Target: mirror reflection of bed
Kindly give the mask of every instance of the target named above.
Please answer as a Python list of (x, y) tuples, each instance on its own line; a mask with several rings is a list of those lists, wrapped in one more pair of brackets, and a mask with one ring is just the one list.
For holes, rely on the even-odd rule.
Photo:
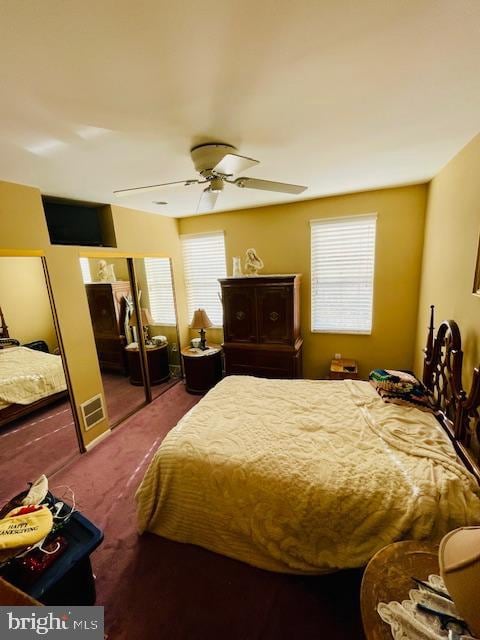
[(157, 322), (159, 309), (166, 306), (163, 296), (157, 294), (159, 290), (163, 291), (165, 284), (163, 279), (157, 287), (158, 277), (157, 271), (152, 275), (152, 268), (147, 271), (145, 259), (134, 260), (137, 273), (139, 302), (141, 310), (140, 323), (134, 310), (133, 291), (128, 264), (129, 259), (112, 257), (107, 260), (84, 256), (80, 260), (85, 285), (101, 374), (110, 426), (113, 427), (144, 405), (148, 396), (142, 375), (138, 342), (140, 338), (146, 342), (152, 399), (161, 394), (178, 379), (180, 369), (178, 355), (175, 351), (178, 343), (175, 311), (173, 300), (170, 259), (164, 259), (162, 274), (168, 273), (173, 310), (168, 310), (170, 323), (167, 327)]
[(27, 481), (33, 481), (43, 473), (50, 476), (73, 457), (79, 454), (79, 448), (62, 361), (59, 350), (41, 257), (0, 257), (0, 503), (26, 487)]

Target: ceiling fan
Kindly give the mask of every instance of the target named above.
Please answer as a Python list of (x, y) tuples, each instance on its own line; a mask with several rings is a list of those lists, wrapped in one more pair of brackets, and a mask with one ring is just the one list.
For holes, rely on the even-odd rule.
[(256, 165), (260, 161), (237, 154), (237, 150), (233, 145), (217, 143), (210, 143), (196, 146), (190, 152), (195, 169), (200, 175), (201, 179), (192, 179), (117, 190), (113, 192), (117, 196), (125, 196), (152, 191), (176, 185), (190, 186), (194, 184), (204, 184), (208, 185), (203, 191), (197, 207), (197, 213), (210, 211), (214, 208), (219, 194), (223, 191), (225, 183), (234, 185), (240, 188), (255, 189), (292, 194), (300, 194), (308, 187), (248, 177), (233, 177), (241, 172)]

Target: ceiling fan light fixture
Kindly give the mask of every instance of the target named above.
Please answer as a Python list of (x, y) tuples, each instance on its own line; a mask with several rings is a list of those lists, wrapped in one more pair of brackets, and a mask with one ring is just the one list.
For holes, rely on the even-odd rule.
[(210, 184), (209, 189), (211, 192), (218, 193), (222, 191), (223, 191), (224, 185), (223, 179), (219, 177), (215, 177), (210, 180)]

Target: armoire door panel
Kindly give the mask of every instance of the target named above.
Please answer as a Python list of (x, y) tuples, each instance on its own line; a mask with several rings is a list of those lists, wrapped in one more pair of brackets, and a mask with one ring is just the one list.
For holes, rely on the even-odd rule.
[(290, 344), (292, 341), (292, 289), (288, 287), (274, 286), (276, 287), (261, 287), (256, 290), (258, 318), (258, 339), (259, 343), (281, 344)]
[(95, 335), (100, 335), (104, 334), (109, 335), (118, 333), (118, 321), (110, 287), (96, 286), (87, 287), (88, 299), (92, 314), (91, 318)]
[(224, 312), (224, 334), (225, 341), (232, 342), (253, 342), (257, 341), (256, 322), (255, 297), (254, 289), (245, 287), (227, 287), (223, 289)]

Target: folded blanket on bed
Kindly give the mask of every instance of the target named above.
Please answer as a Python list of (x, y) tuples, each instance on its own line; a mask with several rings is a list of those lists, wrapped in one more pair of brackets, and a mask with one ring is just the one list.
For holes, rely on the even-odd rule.
[(421, 386), (419, 382), (414, 375), (405, 372), (394, 370), (375, 369), (369, 374), (369, 379), (374, 382), (376, 387), (395, 390), (398, 389), (402, 389), (407, 391), (411, 391), (415, 388)]
[(370, 382), (382, 399), (386, 402), (414, 406), (424, 410), (431, 410), (430, 404), (427, 392), (423, 384), (413, 375), (404, 371), (376, 369), (370, 373), (369, 378)]

